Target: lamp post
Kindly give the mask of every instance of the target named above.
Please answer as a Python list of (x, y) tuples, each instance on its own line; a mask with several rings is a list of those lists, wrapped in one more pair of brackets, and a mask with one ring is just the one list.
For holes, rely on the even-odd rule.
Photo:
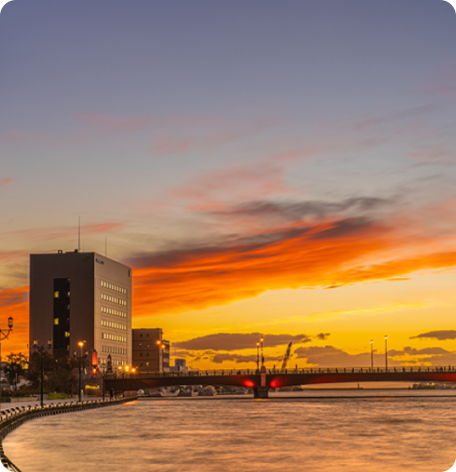
[(384, 338), (385, 340), (385, 362), (386, 372), (388, 372), (388, 364), (387, 347), (387, 343), (388, 337), (386, 334)]
[(264, 367), (264, 357), (263, 352), (264, 342), (264, 338), (262, 338), (264, 337), (260, 338), (261, 348), (261, 366)]
[(371, 349), (371, 370), (373, 373), (373, 340), (370, 341)]
[[(11, 333), (13, 325), (13, 318), (9, 316), (8, 321), (8, 331), (3, 331), (5, 330), (0, 329), (0, 372), (4, 371), (3, 370), (2, 366), (3, 367), (1, 359), (1, 341), (8, 338), (10, 333)], [(2, 393), (1, 382), (1, 378), (0, 379), (0, 412), (1, 410), (1, 399)], [(1, 376), (1, 374), (0, 373), (0, 378)]]
[(82, 362), (83, 359), (87, 358), (89, 352), (86, 350), (83, 356), (82, 349), (84, 345), (85, 341), (81, 341), (77, 343), (80, 348), (80, 354), (78, 357), (76, 349), (73, 353), (74, 358), (78, 359), (79, 361), (79, 402), (83, 401), (82, 400), (82, 388), (81, 384)]
[(260, 343), (258, 342), (256, 343), (257, 349), (257, 371), (259, 371), (259, 351)]
[(52, 346), (52, 341), (49, 337), (48, 341), (48, 345), (46, 349), (44, 346), (38, 346), (38, 344), (37, 339), (34, 339), (33, 346), (35, 351), (41, 358), (41, 381), (40, 390), (41, 401), (41, 405), (42, 409), (44, 405), (44, 400), (43, 402), (44, 396), (44, 359), (46, 355), (50, 350)]
[(105, 374), (106, 368), (104, 364), (102, 366), (102, 399), (104, 402), (105, 398)]

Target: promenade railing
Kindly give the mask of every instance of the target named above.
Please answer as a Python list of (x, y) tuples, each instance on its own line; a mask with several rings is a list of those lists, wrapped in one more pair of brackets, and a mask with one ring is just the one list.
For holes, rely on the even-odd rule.
[(27, 421), (41, 417), (91, 409), (106, 406), (118, 404), (134, 400), (134, 396), (121, 399), (114, 400), (91, 400), (79, 402), (67, 402), (41, 406), (30, 406), (14, 407), (0, 411), (0, 460), (4, 467), (13, 472), (22, 472), (6, 455), (3, 448), (3, 440), (8, 434)]

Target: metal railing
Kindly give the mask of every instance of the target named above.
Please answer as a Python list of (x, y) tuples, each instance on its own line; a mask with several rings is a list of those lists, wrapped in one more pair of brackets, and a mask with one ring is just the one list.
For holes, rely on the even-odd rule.
[[(456, 373), (456, 366), (434, 367), (423, 367), (397, 366), (385, 368), (379, 367), (374, 368), (366, 367), (342, 367), (318, 368), (265, 369), (266, 375), (303, 374), (340, 374), (363, 373), (404, 373), (408, 372), (437, 373)], [(259, 375), (261, 371), (254, 369), (225, 369), (223, 370), (202, 370), (170, 372), (145, 372), (125, 374), (125, 378), (148, 378), (152, 377), (159, 378), (192, 377), (219, 376), (248, 375)], [(105, 374), (105, 379), (114, 379), (119, 377), (115, 374)]]

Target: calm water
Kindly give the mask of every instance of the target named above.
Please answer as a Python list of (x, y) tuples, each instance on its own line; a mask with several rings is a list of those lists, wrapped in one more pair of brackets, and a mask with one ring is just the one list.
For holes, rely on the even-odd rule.
[[(444, 472), (454, 464), (456, 457), (456, 398), (400, 397), (410, 392), (298, 392), (286, 397), (255, 400), (245, 397), (230, 399), (225, 397), (142, 400), (123, 405), (44, 418), (28, 422), (6, 438), (4, 444), (5, 452), (23, 472), (80, 472), (89, 470), (99, 472), (134, 472), (139, 471), (232, 472), (282, 471), (286, 469), (297, 471), (345, 471), (349, 472), (410, 471)], [(354, 398), (328, 398), (336, 395), (358, 395)], [(321, 396), (315, 399), (296, 398), (296, 395)], [(393, 395), (386, 398), (367, 398), (366, 395)], [(433, 394), (429, 391), (418, 394)]]

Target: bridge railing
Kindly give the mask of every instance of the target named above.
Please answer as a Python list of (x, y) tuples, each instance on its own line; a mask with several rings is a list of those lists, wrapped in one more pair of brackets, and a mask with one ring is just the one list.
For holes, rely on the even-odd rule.
[[(432, 367), (395, 366), (393, 367), (374, 367), (373, 369), (369, 367), (341, 367), (317, 368), (266, 369), (266, 374), (270, 375), (315, 374), (338, 374), (361, 373), (396, 373), (415, 372), (431, 373), (456, 372), (456, 366)], [(254, 369), (225, 369), (223, 370), (200, 370), (172, 372), (145, 372), (125, 374), (125, 378), (148, 378), (152, 377), (159, 378), (192, 377), (219, 376), (248, 375), (259, 375), (261, 371)], [(111, 374), (105, 374), (106, 379), (122, 378), (116, 373)]]

